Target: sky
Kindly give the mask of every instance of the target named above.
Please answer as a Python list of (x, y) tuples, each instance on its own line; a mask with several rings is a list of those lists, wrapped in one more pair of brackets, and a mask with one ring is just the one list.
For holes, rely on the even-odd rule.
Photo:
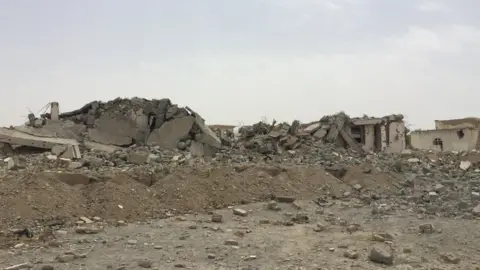
[(250, 124), (263, 120), (311, 122), (325, 115), (343, 111), (352, 116), (402, 114), (412, 128), (434, 128), (434, 120), (480, 116), (480, 43), (480, 1), (472, 0), (246, 0), (239, 1), (227, 0), (90, 0), (76, 1), (54, 0), (1, 0), (0, 6), (0, 126), (24, 124), (29, 110), (37, 114), (50, 101), (59, 101), (61, 111), (74, 110), (93, 100), (107, 101), (119, 97), (170, 98), (173, 103), (189, 107), (201, 114), (208, 124)]

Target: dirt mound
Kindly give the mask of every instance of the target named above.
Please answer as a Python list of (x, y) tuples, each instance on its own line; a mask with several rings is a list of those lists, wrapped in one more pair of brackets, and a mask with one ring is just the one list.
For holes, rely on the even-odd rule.
[[(109, 220), (138, 220), (151, 217), (163, 217), (168, 213), (204, 212), (236, 204), (270, 200), (273, 195), (288, 195), (300, 199), (312, 199), (325, 195), (340, 197), (347, 191), (351, 191), (351, 186), (358, 183), (372, 190), (393, 190), (393, 180), (386, 175), (371, 173), (366, 174), (358, 169), (350, 169), (341, 181), (320, 168), (295, 166), (280, 166), (236, 165), (238, 166), (212, 168), (208, 166), (193, 168), (183, 167), (166, 176), (157, 175), (153, 186), (148, 180), (156, 177), (146, 173), (133, 177), (126, 172), (120, 172), (114, 175), (100, 176), (93, 178), (85, 177), (86, 181), (81, 179), (76, 175), (67, 175), (60, 173), (43, 173), (16, 178), (10, 178), (0, 181), (0, 210), (2, 211), (0, 228), (4, 229), (15, 225), (32, 226), (36, 220), (41, 226), (53, 220), (76, 221), (79, 216), (98, 217)], [(74, 181), (68, 181), (75, 177)]]

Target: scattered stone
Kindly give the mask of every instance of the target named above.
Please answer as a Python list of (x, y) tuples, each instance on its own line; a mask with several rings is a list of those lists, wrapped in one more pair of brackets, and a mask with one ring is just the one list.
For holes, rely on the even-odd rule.
[(223, 221), (223, 216), (219, 214), (213, 214), (211, 217), (211, 221), (215, 223), (222, 223)]
[(248, 212), (245, 210), (238, 208), (234, 208), (233, 210), (233, 214), (236, 215), (244, 217), (248, 215)]
[(40, 270), (53, 270), (55, 269), (53, 265), (42, 265), (40, 268)]
[(116, 226), (125, 226), (128, 224), (123, 220), (118, 220), (116, 224), (118, 225)]
[(80, 217), (80, 221), (81, 219), (85, 224), (89, 224), (93, 223), (93, 221), (86, 217)]
[(237, 240), (231, 239), (227, 239), (229, 240), (225, 240), (224, 244), (226, 245), (233, 246), (238, 246), (239, 244)]
[(75, 228), (75, 232), (79, 234), (95, 234), (99, 233), (103, 231), (103, 229), (94, 227), (84, 227), (80, 226)]
[(25, 262), (27, 263), (18, 264), (8, 267), (4, 268), (4, 270), (14, 270), (29, 269), (33, 268), (33, 265), (31, 263)]
[(326, 230), (326, 226), (325, 225), (321, 223), (317, 223), (315, 228), (313, 230), (316, 232), (322, 232)]
[(276, 201), (280, 202), (281, 203), (293, 203), (295, 200), (295, 198), (291, 196), (276, 196)]
[(369, 259), (374, 262), (387, 265), (392, 265), (393, 263), (394, 258), (393, 253), (390, 247), (386, 245), (379, 244), (375, 244), (370, 250)]
[(137, 265), (142, 268), (151, 268), (153, 264), (151, 260), (146, 259), (142, 259), (137, 262)]
[(56, 261), (61, 262), (59, 263), (64, 263), (69, 262), (75, 260), (75, 255), (71, 254), (63, 254), (61, 255), (60, 255), (56, 257)]
[(276, 201), (271, 201), (267, 203), (267, 209), (274, 211), (280, 211), (281, 209), (278, 205)]
[(428, 224), (423, 224), (419, 226), (419, 229), (421, 233), (430, 234), (434, 233), (435, 232), (435, 228), (434, 228), (433, 224), (427, 223)]
[(451, 253), (443, 253), (442, 255), (441, 253), (441, 258), (445, 263), (452, 264), (459, 264), (460, 262), (460, 258)]
[(352, 250), (348, 250), (346, 251), (345, 251), (343, 255), (344, 255), (344, 257), (352, 259), (358, 259), (359, 257), (359, 256), (358, 252)]
[(207, 256), (208, 259), (215, 259), (216, 257), (216, 255), (211, 253), (210, 252)]

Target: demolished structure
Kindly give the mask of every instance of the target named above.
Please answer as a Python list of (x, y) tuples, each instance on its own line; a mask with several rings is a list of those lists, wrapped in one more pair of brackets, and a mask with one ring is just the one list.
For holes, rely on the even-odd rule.
[[(113, 152), (120, 147), (128, 147), (134, 145), (158, 146), (163, 149), (176, 149), (185, 150), (190, 149), (193, 156), (213, 155), (221, 146), (220, 140), (206, 124), (204, 119), (189, 107), (183, 108), (171, 103), (170, 99), (148, 100), (139, 98), (127, 99), (118, 98), (106, 103), (98, 101), (91, 102), (79, 109), (69, 112), (59, 113), (59, 105), (56, 101), (51, 103), (51, 111), (38, 118), (31, 114), (25, 126), (14, 127), (9, 129), (4, 128), (0, 129), (0, 142), (4, 144), (30, 146), (38, 148), (51, 149), (61, 146), (65, 148), (58, 156), (68, 158), (81, 158), (79, 147)], [(64, 155), (67, 150), (70, 154)]]
[[(58, 102), (52, 102), (50, 112), (42, 115), (38, 118), (31, 114), (26, 125), (8, 128), (0, 128), (0, 139), (4, 152), (14, 152), (12, 146), (24, 146), (50, 150), (54, 158), (73, 159), (80, 159), (84, 150), (97, 150), (112, 154), (110, 161), (116, 165), (126, 163), (141, 165), (163, 156), (206, 157), (214, 157), (220, 150), (224, 153), (240, 153), (247, 151), (264, 155), (275, 155), (300, 149), (307, 151), (313, 146), (329, 145), (335, 147), (348, 148), (360, 155), (370, 152), (401, 152), (405, 147), (405, 127), (401, 115), (393, 115), (380, 118), (351, 118), (343, 112), (336, 114), (322, 117), (319, 121), (308, 124), (302, 124), (297, 120), (290, 124), (274, 122), (270, 124), (262, 122), (238, 128), (231, 126), (220, 125), (209, 127), (200, 115), (188, 107), (183, 108), (173, 104), (169, 99), (149, 100), (140, 98), (124, 99), (118, 98), (109, 102), (93, 101), (76, 110), (68, 112), (60, 112)], [(123, 153), (128, 152), (127, 158)]]
[[(294, 150), (300, 147), (307, 141), (314, 141), (326, 144), (332, 144), (338, 147), (347, 148), (351, 149), (360, 154), (368, 152), (381, 152), (398, 153), (405, 149), (406, 145), (405, 130), (405, 126), (402, 115), (391, 115), (380, 118), (372, 118), (368, 117), (360, 118), (351, 118), (342, 112), (334, 115), (325, 116), (318, 121), (309, 124), (301, 125), (299, 121), (294, 121), (291, 125), (284, 123), (276, 125), (275, 121), (270, 125), (266, 123), (260, 122), (251, 126), (241, 127), (238, 131), (237, 140), (243, 143), (243, 146), (248, 149), (252, 149), (260, 153), (265, 154), (279, 153), (285, 150)], [(222, 141), (226, 141), (225, 137), (232, 137), (234, 132), (225, 132), (221, 135)]]
[(435, 120), (435, 129), (431, 130), (417, 130), (410, 133), (411, 146), (416, 149), (425, 150), (450, 151), (467, 151), (476, 149), (480, 149), (480, 139), (479, 135), (480, 129), (480, 118), (469, 117), (468, 118), (445, 120)]

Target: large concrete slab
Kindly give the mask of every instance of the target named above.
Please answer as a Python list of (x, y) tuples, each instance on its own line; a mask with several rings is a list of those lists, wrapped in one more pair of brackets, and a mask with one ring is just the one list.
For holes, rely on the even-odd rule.
[(17, 131), (4, 128), (0, 128), (0, 142), (9, 144), (14, 145), (21, 145), (35, 147), (37, 148), (50, 149), (54, 148), (56, 146), (66, 146), (71, 150), (71, 154), (73, 158), (81, 158), (81, 154), (78, 146), (79, 144), (76, 140), (68, 139), (57, 138), (43, 137), (39, 137)]
[(195, 118), (191, 116), (187, 116), (185, 117), (177, 118), (170, 121), (166, 122), (159, 128), (152, 131), (147, 141), (147, 145), (155, 145), (165, 149), (173, 149), (177, 148), (177, 144), (183, 139), (187, 137), (193, 126)]

